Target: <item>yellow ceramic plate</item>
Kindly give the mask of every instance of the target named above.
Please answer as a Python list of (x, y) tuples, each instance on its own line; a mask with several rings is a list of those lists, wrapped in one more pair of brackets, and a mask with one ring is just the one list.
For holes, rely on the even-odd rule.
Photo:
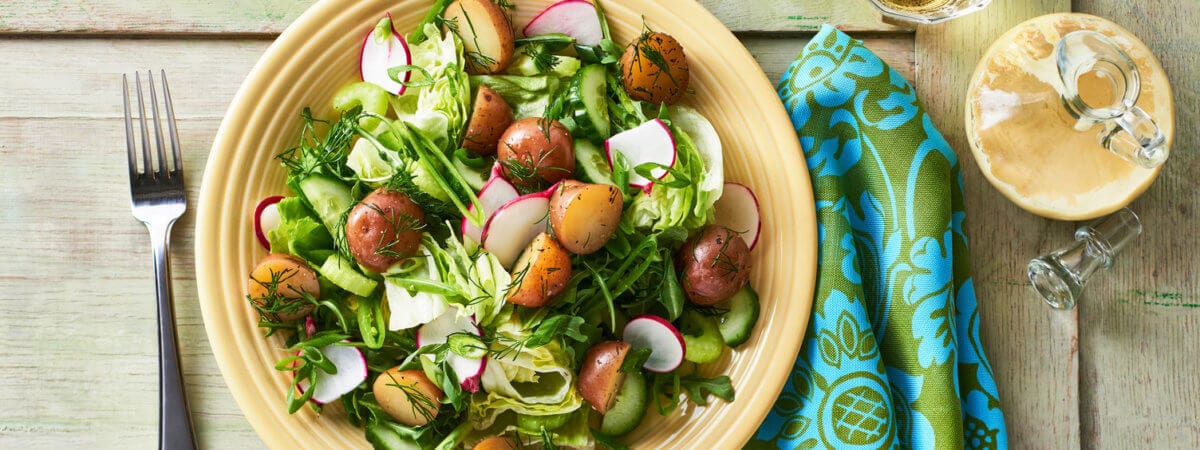
[[(246, 78), (219, 130), (204, 177), (197, 219), (196, 271), (203, 316), (215, 356), (234, 398), (263, 440), (273, 448), (367, 448), (362, 431), (347, 424), (340, 407), (328, 407), (321, 416), (306, 408), (289, 417), (284, 399), (290, 376), (272, 368), (284, 355), (282, 338), (263, 339), (255, 314), (244, 297), (247, 275), (255, 262), (265, 254), (254, 236), (252, 221), (254, 205), (264, 196), (286, 193), (285, 172), (273, 155), (295, 144), (302, 129), (299, 114), (306, 105), (319, 114), (329, 110), (330, 97), (342, 85), (358, 78), (358, 54), (363, 36), (388, 11), (401, 32), (412, 30), (429, 8), (429, 1), (319, 1), (283, 33)], [(763, 72), (749, 53), (717, 19), (693, 1), (609, 0), (604, 4), (617, 41), (628, 42), (641, 30), (643, 15), (648, 26), (675, 36), (683, 44), (691, 65), (691, 86), (696, 92), (685, 100), (711, 120), (725, 144), (726, 178), (752, 186), (762, 203), (762, 238), (754, 251), (752, 283), (762, 296), (762, 315), (750, 341), (707, 369), (706, 373), (728, 373), (738, 393), (735, 402), (714, 401), (708, 408), (688, 408), (664, 418), (653, 412), (626, 440), (638, 448), (738, 448), (750, 438), (780, 392), (798, 352), (810, 311), (815, 276), (816, 236), (813, 196), (802, 154), (787, 115)], [(518, 31), (551, 0), (518, 0), (514, 26)]]

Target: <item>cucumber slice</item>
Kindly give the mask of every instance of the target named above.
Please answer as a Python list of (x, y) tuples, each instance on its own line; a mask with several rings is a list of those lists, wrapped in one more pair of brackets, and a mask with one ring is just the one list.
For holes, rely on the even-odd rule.
[(568, 97), (570, 104), (574, 106), (573, 117), (577, 127), (576, 130), (578, 135), (585, 138), (592, 138), (607, 139), (611, 133), (607, 96), (607, 73), (604, 65), (588, 65), (579, 70), (572, 81)]
[(336, 254), (329, 256), (318, 270), (321, 274), (335, 285), (353, 294), (363, 297), (369, 296), (377, 287), (378, 282), (362, 274), (357, 270), (354, 262)]
[(684, 340), (686, 349), (685, 360), (696, 363), (707, 363), (712, 362), (719, 358), (725, 347), (717, 320), (694, 311), (688, 311), (681, 317), (680, 332)]
[(729, 310), (719, 318), (719, 325), (720, 333), (725, 343), (731, 347), (735, 347), (747, 341), (757, 321), (760, 311), (758, 295), (748, 284), (719, 306)]
[(601, 420), (600, 431), (606, 434), (616, 436), (623, 435), (633, 430), (640, 424), (647, 408), (647, 388), (644, 375), (639, 371), (627, 374), (618, 391), (613, 405), (608, 410)]
[(584, 139), (575, 140), (575, 153), (577, 170), (584, 181), (600, 184), (615, 184), (612, 180), (612, 171), (605, 154), (601, 151), (599, 147)]
[(298, 184), (301, 192), (312, 207), (314, 211), (329, 231), (332, 236), (337, 236), (338, 227), (341, 223), (342, 216), (354, 205), (355, 201), (348, 186), (337, 180), (318, 175), (314, 175), (303, 179)]
[(540, 435), (542, 427), (548, 430), (554, 430), (559, 428), (566, 424), (571, 417), (573, 413), (562, 413), (564, 414), (541, 415), (536, 416), (532, 415), (521, 414), (517, 414), (516, 425), (522, 432), (532, 435)]

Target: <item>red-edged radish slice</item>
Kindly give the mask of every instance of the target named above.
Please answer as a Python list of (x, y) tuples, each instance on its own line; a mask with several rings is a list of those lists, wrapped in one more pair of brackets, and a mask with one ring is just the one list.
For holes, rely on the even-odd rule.
[(314, 319), (310, 316), (305, 316), (305, 328), (306, 336), (310, 337), (315, 334), (317, 330)]
[(550, 33), (562, 33), (574, 38), (577, 44), (587, 46), (595, 46), (599, 44), (603, 37), (600, 21), (594, 5), (590, 2), (585, 0), (563, 0), (548, 7), (537, 16), (524, 28), (523, 33), (527, 37)]
[(499, 178), (503, 178), (503, 172), (501, 164), (498, 161), (494, 163), (489, 175), (489, 179)]
[(647, 348), (651, 349), (651, 354), (643, 366), (646, 370), (659, 373), (665, 373), (675, 370), (683, 362), (686, 351), (684, 340), (680, 332), (668, 321), (661, 317), (653, 315), (642, 315), (630, 320), (623, 330), (622, 340), (630, 344), (633, 349)]
[(270, 245), (268, 238), (268, 233), (278, 227), (281, 221), (278, 209), (278, 203), (285, 197), (281, 196), (269, 196), (260, 201), (256, 207), (254, 217), (255, 219), (254, 224), (256, 236), (261, 245), (269, 251)]
[[(630, 169), (629, 180), (630, 185), (648, 192), (655, 180), (647, 179), (631, 170), (642, 164), (651, 162), (670, 167), (674, 165), (676, 158), (676, 151), (674, 138), (666, 124), (658, 119), (653, 119), (634, 128), (617, 134), (605, 141), (605, 149), (610, 167), (614, 167), (613, 156), (614, 151), (620, 152), (628, 160)], [(657, 168), (650, 172), (656, 179), (662, 179), (667, 173), (665, 169)]]
[(715, 224), (726, 227), (740, 234), (745, 241), (749, 249), (753, 249), (757, 242), (761, 229), (761, 220), (758, 200), (750, 188), (738, 183), (728, 182), (724, 184), (722, 196), (714, 203)]
[[(416, 335), (416, 342), (418, 347), (437, 344), (446, 343), (450, 335), (456, 333), (469, 333), (478, 336), (482, 336), (482, 331), (477, 325), (472, 317), (459, 317), (457, 308), (449, 308), (445, 313), (418, 329)], [(480, 378), (486, 368), (487, 356), (477, 359), (472, 359), (450, 352), (446, 358), (453, 369), (463, 390), (470, 392), (478, 392), (480, 385)]]
[(536, 192), (515, 198), (497, 209), (486, 222), (482, 232), (482, 247), (493, 254), (506, 269), (510, 269), (522, 252), (538, 234), (547, 230), (549, 226), (549, 213), (550, 199), (557, 184), (546, 191)]
[[(315, 403), (323, 405), (333, 402), (365, 381), (367, 374), (367, 364), (364, 355), (357, 347), (333, 344), (321, 347), (321, 351), (336, 369), (336, 373), (331, 374), (317, 368), (314, 373), (316, 385), (310, 399)], [(303, 380), (298, 386), (301, 393), (308, 389), (309, 383)]]
[[(483, 186), (478, 195), (479, 203), (482, 207), (482, 211), (485, 222), (500, 207), (520, 196), (516, 188), (502, 177), (494, 176)], [(461, 227), (462, 235), (470, 238), (477, 242), (482, 242), (483, 228), (472, 223), (468, 218), (463, 217)], [(471, 213), (475, 213), (475, 205), (473, 204), (468, 208)]]
[[(377, 85), (389, 92), (398, 95), (404, 92), (405, 86), (392, 79), (388, 74), (388, 70), (394, 67), (411, 64), (411, 54), (406, 41), (392, 26), (390, 13), (385, 19), (386, 25), (382, 22), (370, 31), (364, 39), (360, 55), (360, 75), (363, 81), (369, 82)], [(411, 71), (403, 73), (403, 81), (408, 82), (411, 76)]]

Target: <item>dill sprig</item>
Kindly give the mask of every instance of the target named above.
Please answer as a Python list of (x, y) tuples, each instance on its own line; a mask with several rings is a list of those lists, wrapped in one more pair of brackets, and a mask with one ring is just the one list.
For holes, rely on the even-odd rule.
[(400, 244), (404, 233), (411, 231), (419, 231), (425, 228), (425, 222), (409, 213), (389, 208), (385, 211), (375, 203), (362, 203), (385, 220), (390, 232), (381, 233), (374, 253), (386, 257), (396, 259), (402, 259), (414, 256), (414, 254), (400, 252), (393, 249)]
[(288, 268), (278, 272), (274, 270), (270, 270), (270, 279), (262, 280), (251, 278), (253, 282), (265, 289), (265, 293), (259, 297), (245, 296), (260, 316), (259, 326), (268, 329), (268, 336), (273, 334), (275, 330), (292, 328), (294, 324), (298, 319), (284, 320), (280, 317), (299, 315), (300, 311), (310, 310), (319, 303), (308, 291), (300, 291), (298, 296), (288, 296), (280, 291), (280, 286), (299, 272)]
[(550, 158), (557, 147), (546, 149), (541, 149), (535, 158), (525, 158), (517, 157), (498, 160), (504, 169), (508, 179), (522, 194), (528, 194), (546, 189), (548, 184), (544, 176), (546, 172), (569, 172), (566, 168), (547, 165), (546, 161)]
[(732, 239), (742, 239), (732, 231), (727, 228), (722, 227), (720, 232), (725, 235), (717, 237), (718, 244), (720, 244), (717, 254), (709, 265), (709, 267), (719, 269), (722, 273), (722, 277), (730, 278), (735, 277), (740, 268), (727, 253), (728, 247)]
[(654, 77), (653, 84), (657, 84), (660, 76), (665, 75), (675, 87), (680, 85), (671, 72), (671, 69), (664, 56), (652, 42), (653, 35), (656, 34), (645, 22), (643, 17), (643, 30), (634, 44), (635, 50), (631, 62), (641, 68), (643, 56), (658, 70), (653, 74)]
[[(289, 180), (299, 180), (316, 173), (321, 173), (344, 180), (353, 180), (355, 175), (345, 164), (350, 143), (354, 135), (361, 109), (357, 106), (341, 115), (336, 121), (330, 122), (314, 118), (310, 109), (306, 107), (301, 114), (304, 123), (299, 144), (275, 156), (289, 170)], [(323, 137), (317, 130), (316, 124), (328, 125), (329, 129)]]

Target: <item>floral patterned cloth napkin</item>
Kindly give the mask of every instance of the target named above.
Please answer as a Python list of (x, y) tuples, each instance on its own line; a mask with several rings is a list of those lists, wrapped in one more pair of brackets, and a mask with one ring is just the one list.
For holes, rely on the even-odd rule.
[(799, 357), (781, 395), (748, 447), (859, 449), (898, 448), (1007, 448), (1005, 426), (992, 369), (984, 355), (963, 222), (965, 218), (960, 168), (953, 150), (933, 125), (910, 84), (858, 41), (827, 25), (806, 46), (779, 83), (777, 91), (789, 112), (806, 157), (814, 187), (820, 240), (818, 278), (812, 313)]

